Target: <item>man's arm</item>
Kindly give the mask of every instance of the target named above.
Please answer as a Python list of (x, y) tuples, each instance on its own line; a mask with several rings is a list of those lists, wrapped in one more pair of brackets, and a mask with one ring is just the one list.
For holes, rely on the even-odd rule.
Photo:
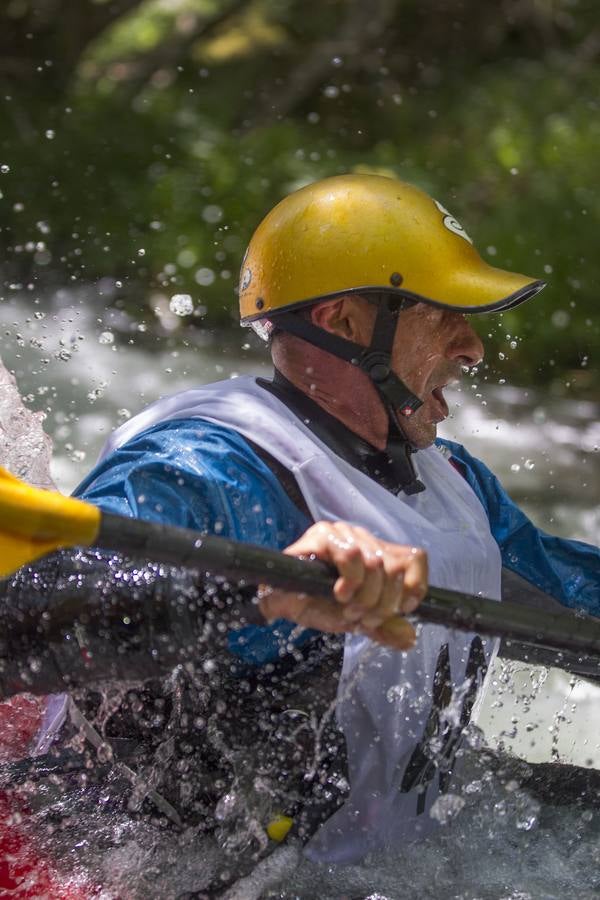
[(106, 458), (77, 489), (76, 495), (101, 506), (106, 511), (172, 524), (281, 550), (300, 556), (317, 556), (335, 565), (341, 573), (334, 589), (334, 600), (281, 592), (265, 592), (259, 605), (269, 624), (248, 627), (232, 634), (230, 649), (248, 662), (263, 663), (275, 658), (288, 643), (297, 624), (308, 630), (294, 638), (296, 644), (311, 638), (314, 629), (336, 632), (358, 631), (381, 643), (403, 650), (414, 644), (414, 629), (397, 614), (412, 612), (426, 593), (427, 567), (425, 555), (416, 548), (402, 547), (377, 539), (361, 528), (342, 522), (310, 524), (305, 514), (294, 505), (272, 472), (241, 436), (232, 430), (197, 419), (169, 421), (138, 435)]
[(440, 439), (439, 443), (451, 450), (451, 457), (486, 509), (492, 533), (501, 550), (503, 566), (525, 579), (569, 608), (584, 609), (593, 615), (600, 616), (600, 549), (583, 542), (556, 537), (538, 529), (510, 498), (496, 477), (484, 464), (455, 442)]

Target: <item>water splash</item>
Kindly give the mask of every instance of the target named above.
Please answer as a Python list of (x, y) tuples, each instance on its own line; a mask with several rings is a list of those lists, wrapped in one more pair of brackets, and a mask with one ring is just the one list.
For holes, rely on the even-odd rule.
[(40, 412), (31, 412), (24, 404), (19, 392), (15, 379), (7, 370), (0, 359), (0, 456), (1, 464), (16, 476), (38, 487), (53, 489), (54, 485), (50, 472), (50, 465), (52, 450), (52, 442), (41, 426), (46, 416)]

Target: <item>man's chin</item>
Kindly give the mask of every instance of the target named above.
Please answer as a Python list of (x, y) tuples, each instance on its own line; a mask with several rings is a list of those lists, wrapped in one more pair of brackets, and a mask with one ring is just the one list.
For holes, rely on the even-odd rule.
[(405, 420), (404, 425), (404, 429), (406, 436), (412, 445), (417, 449), (424, 449), (432, 445), (437, 436), (437, 423), (421, 423), (414, 420)]

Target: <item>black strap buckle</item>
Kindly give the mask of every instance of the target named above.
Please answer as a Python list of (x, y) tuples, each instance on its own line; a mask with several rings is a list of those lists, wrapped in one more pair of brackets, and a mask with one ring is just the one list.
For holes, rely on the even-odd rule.
[(367, 349), (360, 356), (357, 361), (358, 366), (366, 373), (377, 388), (403, 417), (408, 418), (422, 405), (422, 401), (415, 395), (408, 388), (392, 370), (390, 354), (383, 351)]

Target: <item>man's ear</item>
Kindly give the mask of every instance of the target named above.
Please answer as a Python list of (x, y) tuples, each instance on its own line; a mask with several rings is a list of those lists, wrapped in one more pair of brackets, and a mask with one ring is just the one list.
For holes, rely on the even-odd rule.
[(362, 318), (359, 298), (350, 295), (317, 304), (310, 309), (312, 323), (325, 330), (351, 341), (361, 342)]

